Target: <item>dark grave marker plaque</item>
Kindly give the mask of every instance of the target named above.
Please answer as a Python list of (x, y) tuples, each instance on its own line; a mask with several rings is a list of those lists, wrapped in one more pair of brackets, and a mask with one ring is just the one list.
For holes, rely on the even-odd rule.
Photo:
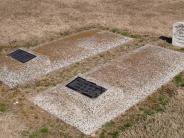
[(19, 49), (7, 55), (17, 60), (22, 63), (25, 63), (36, 57), (36, 56), (23, 50)]
[(99, 86), (96, 84), (92, 82), (86, 80), (80, 77), (77, 77), (77, 78), (73, 80), (73, 81), (66, 85), (66, 87), (67, 87), (82, 94), (91, 98), (96, 98), (108, 89), (102, 88), (104, 87)]

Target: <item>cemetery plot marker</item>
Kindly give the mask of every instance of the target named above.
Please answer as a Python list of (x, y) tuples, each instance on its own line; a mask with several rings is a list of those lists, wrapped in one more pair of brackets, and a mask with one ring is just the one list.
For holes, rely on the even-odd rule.
[(184, 22), (178, 22), (174, 24), (173, 27), (173, 39), (172, 44), (179, 47), (184, 47)]
[(18, 61), (22, 63), (25, 63), (31, 60), (36, 57), (36, 56), (23, 50), (19, 49), (9, 54), (8, 56), (12, 57), (12, 58), (17, 60)]
[(66, 86), (71, 89), (78, 92), (91, 98), (96, 98), (104, 92), (106, 91), (106, 89), (92, 82), (86, 80), (80, 77), (77, 77), (77, 78), (68, 84)]

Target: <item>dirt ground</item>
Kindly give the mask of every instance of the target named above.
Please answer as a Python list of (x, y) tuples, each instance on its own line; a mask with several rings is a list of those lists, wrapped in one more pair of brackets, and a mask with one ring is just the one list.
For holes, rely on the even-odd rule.
[(26, 130), (26, 127), (23, 122), (22, 122), (12, 113), (6, 113), (2, 115), (0, 115), (0, 138), (20, 138), (20, 136), (22, 132), (22, 131)]
[[(22, 137), (37, 138), (82, 137), (87, 137), (77, 130), (34, 106), (26, 100), (26, 97), (34, 93), (37, 93), (73, 77), (78, 73), (82, 73), (87, 71), (94, 66), (103, 64), (128, 51), (149, 43), (157, 44), (161, 46), (173, 49), (178, 50), (165, 42), (159, 40), (158, 36), (162, 35), (171, 36), (172, 23), (183, 20), (184, 8), (184, 2), (181, 0), (130, 0), (52, 0), (0, 0), (0, 53), (9, 48), (16, 46), (34, 46), (41, 43), (62, 37), (71, 33), (82, 30), (95, 27), (102, 28), (107, 28), (114, 32), (129, 36), (135, 37), (136, 41), (125, 47), (120, 47), (79, 63), (77, 63), (61, 71), (49, 75), (33, 84), (28, 85), (11, 89), (0, 83), (0, 138)], [(111, 138), (122, 137), (153, 137), (182, 138), (184, 135), (184, 102), (184, 87), (184, 76), (182, 73), (170, 83), (159, 90), (143, 102), (127, 111), (125, 114), (106, 124), (93, 136), (102, 138), (107, 137)]]
[(6, 46), (9, 45), (14, 45), (18, 46), (23, 45), (34, 45), (43, 42), (48, 41), (65, 33), (76, 30), (80, 28), (95, 26), (103, 26), (113, 28), (117, 28), (122, 30), (126, 30), (139, 33), (163, 35), (171, 35), (171, 29), (174, 22), (183, 20), (184, 8), (184, 2), (181, 0), (140, 0), (72, 0), (15, 0), (0, 0), (0, 45)]

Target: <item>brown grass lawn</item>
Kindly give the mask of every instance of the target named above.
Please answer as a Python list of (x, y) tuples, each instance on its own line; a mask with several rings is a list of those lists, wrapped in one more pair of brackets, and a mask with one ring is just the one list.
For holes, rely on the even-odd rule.
[(171, 35), (172, 24), (177, 21), (183, 20), (184, 15), (184, 2), (181, 0), (0, 0), (0, 44), (5, 46), (8, 45), (34, 45), (60, 36), (60, 35), (69, 31), (74, 31), (78, 29), (93, 26), (103, 26), (113, 28), (117, 28), (122, 30), (126, 30), (141, 34), (143, 33), (147, 34), (166, 35)]
[[(0, 0), (0, 53), (9, 48), (16, 46), (34, 46), (37, 44), (55, 39), (74, 32), (95, 27), (103, 29), (108, 29), (113, 32), (119, 33), (136, 38), (136, 40), (125, 47), (120, 47), (79, 63), (77, 63), (63, 70), (51, 74), (33, 84), (28, 85), (11, 89), (0, 83), (0, 138), (22, 138), (20, 137), (38, 138), (87, 137), (77, 130), (45, 112), (37, 108), (25, 99), (31, 94), (39, 92), (64, 81), (72, 77), (78, 73), (82, 73), (87, 71), (94, 66), (100, 65), (122, 54), (148, 43), (157, 44), (161, 46), (173, 49), (178, 50), (165, 42), (159, 40), (158, 36), (162, 35), (171, 36), (171, 32), (172, 24), (176, 21), (181, 21), (184, 17), (184, 2), (181, 0), (51, 0)], [(131, 138), (144, 137), (149, 138), (153, 137), (156, 138), (160, 137), (167, 138), (182, 138), (184, 134), (184, 74), (182, 73), (169, 83), (161, 88), (154, 94), (138, 105), (135, 106), (121, 116), (104, 125), (98, 132), (92, 136), (103, 138), (115, 138), (119, 137), (126, 138)]]

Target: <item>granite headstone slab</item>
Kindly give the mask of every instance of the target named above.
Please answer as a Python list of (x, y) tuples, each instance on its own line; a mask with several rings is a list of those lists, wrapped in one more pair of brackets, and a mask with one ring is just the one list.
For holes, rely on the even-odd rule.
[(174, 46), (183, 47), (184, 47), (184, 22), (178, 22), (174, 24), (173, 27), (173, 38), (172, 43)]

